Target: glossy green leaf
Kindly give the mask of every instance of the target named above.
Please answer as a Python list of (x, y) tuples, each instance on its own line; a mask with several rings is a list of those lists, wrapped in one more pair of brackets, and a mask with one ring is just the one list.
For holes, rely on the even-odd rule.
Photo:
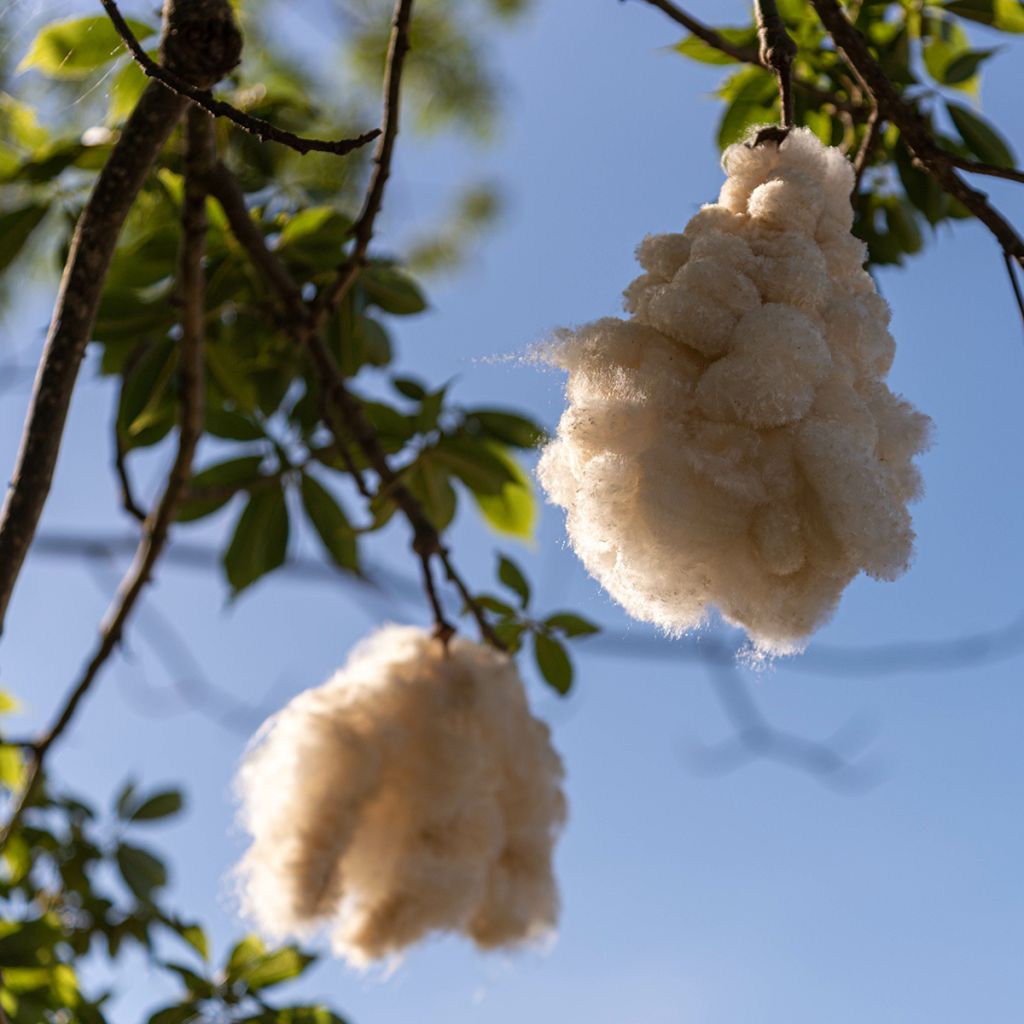
[(282, 564), (286, 558), (289, 533), (289, 518), (283, 490), (279, 485), (260, 489), (252, 494), (237, 523), (232, 539), (224, 557), (224, 565), (231, 588), (236, 595)]
[(33, 233), (45, 217), (49, 209), (49, 205), (44, 203), (30, 203), (24, 206), (3, 212), (0, 216), (0, 273), (4, 272), (18, 256)]
[(445, 467), (475, 494), (494, 495), (500, 494), (506, 485), (517, 483), (516, 477), (505, 460), (496, 455), (490, 445), (464, 436), (448, 436), (441, 439), (432, 451), (433, 459)]
[(451, 523), (455, 515), (457, 504), (457, 497), (450, 481), (447, 467), (433, 460), (430, 451), (425, 451), (417, 460), (407, 473), (406, 483), (410, 490), (423, 506), (425, 512), (432, 525), (439, 531), (445, 530)]
[(593, 635), (600, 632), (600, 627), (585, 618), (574, 613), (562, 612), (549, 616), (543, 624), (549, 628), (563, 633), (566, 637), (573, 638)]
[(538, 517), (538, 509), (536, 497), (531, 480), (517, 462), (503, 450), (495, 446), (491, 446), (494, 454), (503, 460), (514, 478), (512, 482), (507, 483), (498, 494), (473, 493), (473, 498), (487, 524), (498, 532), (528, 542), (533, 536)]
[[(233, 459), (207, 467), (193, 476), (190, 485), (190, 491), (197, 496), (182, 504), (177, 517), (179, 522), (189, 522), (205, 517), (222, 507), (239, 491), (260, 481), (260, 468), (264, 460), (262, 455), (251, 455)], [(202, 496), (204, 491), (213, 492), (210, 496)]]
[(140, 900), (147, 902), (151, 900), (153, 893), (167, 884), (167, 872), (163, 862), (146, 850), (123, 843), (118, 846), (116, 853), (116, 861), (121, 874), (128, 887)]
[(1009, 146), (992, 125), (979, 115), (962, 105), (947, 100), (946, 106), (955, 127), (964, 143), (973, 154), (982, 162), (1004, 167), (1012, 167), (1015, 161)]
[(184, 806), (184, 799), (182, 793), (177, 790), (166, 790), (149, 796), (131, 812), (128, 819), (134, 822), (144, 822), (164, 819), (180, 813)]
[[(692, 60), (702, 63), (716, 65), (726, 65), (740, 62), (736, 58), (705, 42), (692, 34), (674, 46), (675, 51)], [(756, 52), (757, 48), (756, 30), (749, 28), (726, 28), (717, 30), (722, 37), (737, 47), (746, 48)]]
[(190, 1001), (185, 1003), (166, 1007), (153, 1013), (148, 1019), (147, 1024), (188, 1024), (199, 1017), (198, 1005), (194, 1002)]
[(386, 312), (398, 315), (409, 315), (421, 312), (426, 308), (426, 301), (418, 285), (407, 274), (396, 268), (377, 264), (367, 267), (360, 277), (360, 282), (365, 292), (367, 301), (377, 306)]
[(492, 439), (511, 446), (524, 449), (536, 448), (546, 438), (543, 429), (530, 419), (522, 415), (503, 410), (484, 408), (470, 410), (467, 414), (479, 427), (482, 432)]
[(729, 145), (742, 140), (752, 126), (776, 121), (777, 93), (776, 86), (771, 76), (761, 68), (746, 68), (730, 77), (718, 94), (729, 102), (720, 123), (717, 135), (718, 146), (723, 149)]
[[(62, 79), (81, 79), (125, 52), (124, 44), (110, 20), (104, 15), (97, 15), (49, 23), (37, 34), (27, 53), (18, 66), (17, 71), (33, 69), (51, 78)], [(134, 35), (141, 41), (154, 34), (155, 28), (145, 23), (132, 19), (126, 19)]]
[(163, 400), (166, 396), (177, 366), (178, 350), (174, 343), (168, 339), (161, 339), (146, 348), (141, 356), (134, 363), (124, 380), (121, 392), (118, 415), (118, 428), (124, 441), (128, 444), (161, 416), (167, 404)]
[(529, 603), (531, 594), (529, 583), (520, 568), (508, 556), (499, 556), (498, 577), (502, 584), (517, 594), (520, 599), (521, 608), (525, 609)]
[(313, 477), (304, 473), (301, 479), (301, 497), (307, 515), (331, 558), (338, 567), (350, 571), (358, 571), (358, 553), (356, 536), (349, 521), (334, 496)]
[(573, 680), (573, 670), (571, 662), (561, 642), (540, 632), (534, 634), (534, 653), (537, 666), (545, 682), (561, 695), (567, 695), (571, 689)]

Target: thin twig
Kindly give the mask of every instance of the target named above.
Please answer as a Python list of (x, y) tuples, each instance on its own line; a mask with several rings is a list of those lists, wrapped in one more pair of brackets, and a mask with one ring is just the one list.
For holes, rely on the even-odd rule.
[(340, 140), (324, 140), (304, 137), (280, 128), (261, 118), (246, 114), (227, 102), (216, 99), (208, 89), (199, 88), (150, 58), (133, 33), (114, 0), (100, 0), (109, 18), (135, 61), (149, 78), (156, 80), (173, 92), (192, 101), (213, 116), (225, 118), (261, 141), (271, 141), (285, 146), (303, 155), (310, 152), (320, 152), (338, 155), (345, 155), (369, 143), (381, 133), (376, 129), (353, 138)]
[(127, 466), (126, 459), (127, 452), (121, 439), (117, 418), (115, 414), (113, 432), (114, 436), (115, 464), (115, 470), (120, 486), (122, 507), (128, 515), (140, 522), (145, 522), (147, 514), (136, 499), (133, 486)]
[(860, 192), (862, 180), (873, 156), (875, 147), (881, 135), (882, 121), (877, 105), (872, 108), (866, 126), (866, 130), (861, 145), (858, 150), (854, 162), (855, 179), (851, 195), (851, 203), (855, 204)]
[(435, 624), (434, 636), (446, 647), (450, 639), (455, 633), (455, 629), (447, 620), (434, 582), (432, 568), (432, 556), (428, 549), (417, 553), (419, 557), (424, 587), (433, 613)]
[(941, 150), (951, 164), (967, 172), (1000, 178), (1024, 184), (1024, 171), (1006, 167), (984, 163), (972, 160), (950, 152), (946, 150)]
[(1006, 255), (1024, 267), (1024, 240), (1016, 230), (989, 201), (987, 195), (971, 187), (958, 173), (950, 154), (938, 146), (927, 123), (915, 108), (904, 100), (872, 54), (864, 37), (850, 21), (837, 0), (810, 0), (833, 41), (872, 97), (880, 115), (898, 128), (904, 143), (920, 166), (933, 177), (948, 194), (963, 204), (995, 237)]
[(1021, 318), (1022, 323), (1024, 323), (1024, 296), (1018, 276), (1018, 272), (1013, 261), (1008, 253), (1003, 252), (1003, 257), (1013, 292)]
[(338, 306), (353, 285), (365, 261), (373, 236), (375, 223), (382, 205), (385, 189), (390, 176), (393, 153), (399, 126), (401, 99), (401, 82), (405, 59), (410, 47), (409, 30), (414, 0), (396, 0), (385, 68), (384, 101), (380, 139), (373, 157), (374, 168), (364, 200), (361, 212), (353, 228), (353, 247), (351, 253), (341, 266), (333, 283), (317, 296), (311, 310), (313, 324), (317, 325)]
[(346, 381), (318, 330), (314, 326), (298, 285), (278, 255), (270, 249), (263, 235), (250, 216), (241, 187), (226, 166), (216, 165), (208, 178), (210, 193), (220, 204), (236, 239), (248, 254), (253, 264), (277, 294), (285, 310), (286, 329), (295, 344), (304, 348), (311, 358), (320, 389), (325, 422), (332, 432), (339, 452), (364, 497), (371, 501), (374, 496), (347, 450), (349, 438), (356, 445), (379, 480), (382, 489), (397, 506), (412, 528), (414, 548), (422, 559), (422, 551), (428, 552), (427, 558), (440, 558), (450, 581), (455, 585), (487, 641), (501, 649), (505, 647), (492, 629), (483, 610), (443, 549), (438, 533), (421, 504), (390, 465), (376, 432), (366, 416), (361, 401), (349, 390)]
[(34, 744), (21, 791), (14, 802), (9, 818), (0, 836), (0, 850), (18, 824), (40, 778), (48, 752), (71, 723), (79, 707), (121, 639), (125, 627), (165, 547), (169, 531), (188, 486), (194, 454), (203, 430), (205, 275), (203, 267), (206, 228), (205, 191), (202, 183), (213, 156), (212, 122), (205, 113), (194, 108), (189, 112), (181, 245), (178, 280), (182, 307), (182, 336), (179, 366), (179, 441), (176, 455), (161, 499), (147, 520), (133, 562), (103, 623), (94, 654), (51, 725)]

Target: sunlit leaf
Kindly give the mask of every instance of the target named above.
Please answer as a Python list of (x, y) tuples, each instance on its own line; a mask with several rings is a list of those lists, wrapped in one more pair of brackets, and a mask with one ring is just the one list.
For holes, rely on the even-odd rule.
[[(27, 53), (18, 66), (17, 71), (32, 69), (52, 78), (63, 79), (80, 79), (125, 52), (125, 44), (107, 16), (91, 16), (49, 23), (36, 36)], [(133, 19), (126, 19), (133, 33), (140, 41), (154, 34), (155, 27)]]

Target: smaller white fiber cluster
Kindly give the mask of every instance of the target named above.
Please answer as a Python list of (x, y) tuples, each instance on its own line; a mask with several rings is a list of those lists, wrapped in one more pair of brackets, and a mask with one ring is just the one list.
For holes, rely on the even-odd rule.
[(483, 948), (517, 945), (542, 937), (556, 925), (557, 893), (552, 869), (553, 846), (565, 816), (562, 761), (551, 745), (548, 727), (531, 714), (515, 664), (503, 654), (461, 638), (454, 638), (446, 655), (441, 643), (419, 628), (387, 626), (357, 646), (346, 665), (327, 684), (300, 694), (263, 726), (238, 775), (244, 825), (253, 841), (239, 868), (243, 908), (269, 937), (304, 936), (329, 924), (335, 950), (357, 965), (392, 955), (436, 931), (460, 932)]
[(568, 406), (538, 472), (550, 499), (565, 509), (570, 540), (586, 566), (629, 613), (675, 634), (700, 625), (713, 604), (729, 622), (744, 627), (761, 652), (786, 653), (801, 649), (810, 633), (832, 613), (847, 583), (861, 571), (880, 579), (893, 579), (908, 568), (914, 537), (907, 505), (922, 489), (912, 458), (926, 447), (931, 423), (884, 383), (894, 355), (888, 309), (864, 268), (865, 246), (851, 235), (853, 170), (841, 152), (824, 146), (807, 129), (796, 129), (781, 143), (730, 146), (722, 161), (728, 176), (717, 203), (703, 207), (681, 234), (650, 235), (637, 250), (644, 272), (625, 292), (630, 319), (607, 318), (561, 334), (549, 354), (568, 374)]

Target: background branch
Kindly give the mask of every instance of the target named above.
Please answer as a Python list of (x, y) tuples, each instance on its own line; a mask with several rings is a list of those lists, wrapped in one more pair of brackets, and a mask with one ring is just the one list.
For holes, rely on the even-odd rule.
[(30, 757), (21, 791), (15, 799), (6, 825), (0, 835), (0, 850), (18, 824), (32, 796), (49, 751), (71, 723), (79, 707), (123, 635), (124, 628), (143, 591), (166, 545), (168, 534), (187, 489), (194, 454), (203, 430), (205, 275), (203, 267), (206, 227), (206, 194), (202, 183), (213, 156), (212, 123), (207, 114), (194, 108), (189, 112), (185, 169), (185, 189), (182, 218), (182, 238), (178, 280), (182, 307), (182, 336), (179, 369), (179, 438), (176, 456), (159, 503), (148, 518), (134, 558), (101, 629), (95, 652), (48, 729), (32, 744)]

